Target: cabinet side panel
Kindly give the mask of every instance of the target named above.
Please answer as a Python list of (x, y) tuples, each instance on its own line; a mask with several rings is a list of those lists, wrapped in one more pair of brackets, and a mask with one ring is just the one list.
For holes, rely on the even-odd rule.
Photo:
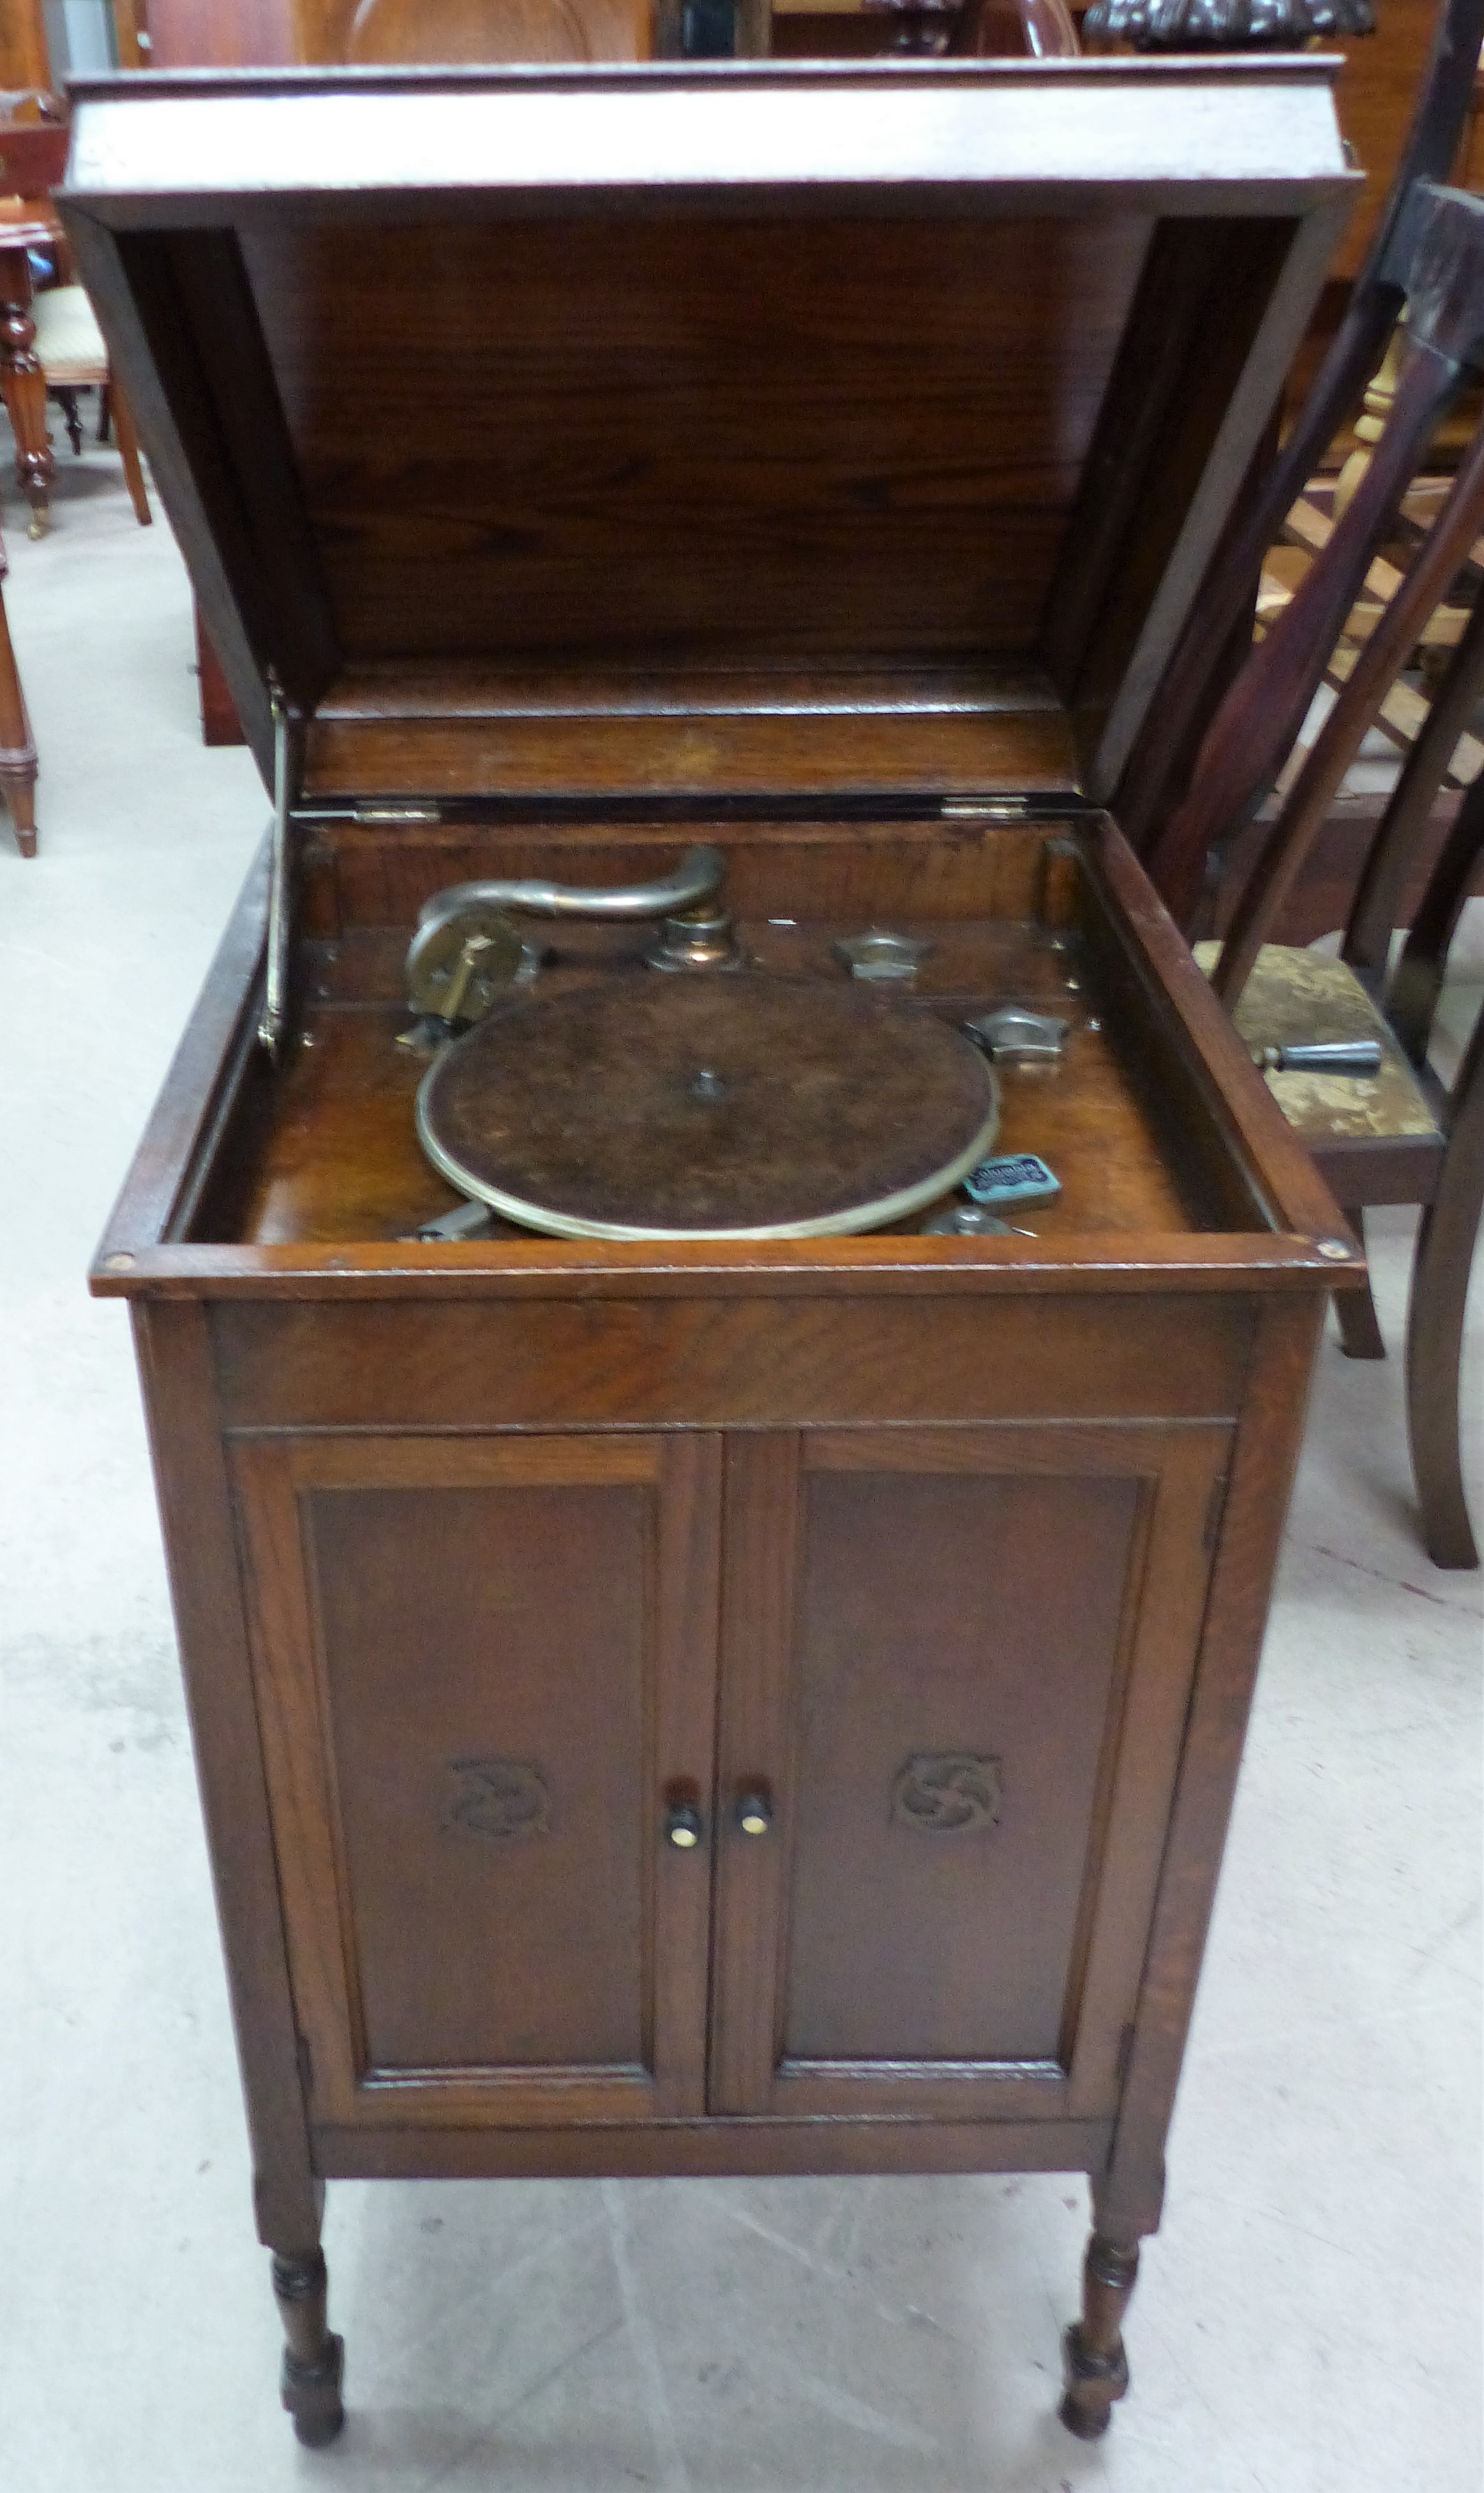
[(639, 1484), (322, 1490), (305, 1499), (305, 1529), (312, 1559), (368, 2056), (372, 2068), (638, 2064), (645, 2058), (643, 1860), (634, 1818), (645, 1762), (645, 1656), (653, 1498)]
[(1142, 1486), (1135, 1478), (855, 1474), (811, 1477), (798, 1665), (803, 1726), (791, 1955), (785, 2060), (1055, 2060)]
[(262, 2238), (287, 2250), (317, 2241), (322, 2193), (312, 2165), (283, 1925), (233, 1523), (232, 1497), (218, 1435), (207, 1321), (198, 1304), (136, 1307), (134, 1326), (187, 1695), (252, 2147), (257, 2222)]

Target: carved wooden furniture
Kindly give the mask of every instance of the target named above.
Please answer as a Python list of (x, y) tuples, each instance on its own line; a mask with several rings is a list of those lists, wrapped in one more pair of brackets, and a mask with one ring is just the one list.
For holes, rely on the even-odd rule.
[[(1322, 1307), (1359, 1264), (1336, 1213), (1103, 807), (1302, 332), (1349, 192), (1322, 65), (1155, 65), (549, 73), (83, 84), (66, 213), (247, 729), (276, 793), (275, 839), (234, 919), (93, 1277), (134, 1305), (247, 2088), (258, 2212), (288, 2337), (282, 2391), (303, 2440), (329, 2439), (341, 2414), (319, 2237), (324, 2183), (340, 2176), (1054, 2169), (1089, 2174), (1096, 2218), (1062, 2416), (1091, 2437), (1126, 2386), (1120, 2318), (1163, 2194), (1163, 2150)], [(697, 839), (715, 847), (753, 974), (839, 992), (838, 938), (883, 926), (930, 946), (904, 1013), (1047, 1005), (1076, 1025), (1055, 1066), (1003, 1075), (1002, 1151), (1044, 1154), (1062, 1190), (1010, 1234), (562, 1241), (494, 1224), (459, 1244), (414, 1234), (458, 1206), (417, 1143), (403, 956), (425, 901), (470, 877), (643, 885)], [(564, 934), (532, 993), (639, 992), (646, 929)]]
[[(1246, 656), (1263, 559), (1341, 427), (1356, 409), (1396, 328), (1407, 297), (1405, 210), (1418, 181), (1446, 181), (1457, 159), (1471, 105), (1484, 27), (1484, 0), (1448, 0), (1437, 18), (1434, 45), (1400, 170), (1337, 332), (1276, 456), (1265, 457), (1213, 564), (1123, 774), (1116, 796), (1120, 821), (1142, 856), (1156, 837), (1164, 841), (1192, 777), (1220, 693)], [(1187, 923), (1195, 910), (1205, 852), (1186, 841), (1174, 882), (1161, 886)], [(1308, 708), (1305, 702), (1276, 746), (1263, 741), (1271, 782)], [(1332, 628), (1308, 649), (1320, 676), (1354, 591), (1332, 618)], [(1246, 811), (1255, 811), (1263, 791), (1259, 787)]]
[(36, 347), (30, 252), (55, 250), (61, 231), (46, 195), (60, 177), (68, 152), (68, 131), (37, 95), (15, 94), (0, 99), (0, 181), (13, 195), (0, 196), (0, 388), (15, 436), (17, 479), (30, 506), (32, 534), (40, 534), (45, 526), (53, 466), (46, 423), (46, 385)]
[(1377, 23), (1372, 0), (1095, 0), (1083, 15), (1083, 31), (1089, 45), (1126, 44), (1141, 52), (1161, 53), (1300, 48), (1316, 39), (1373, 35)]
[(35, 291), (30, 257), (32, 251), (56, 252), (62, 243), (61, 228), (46, 195), (61, 176), (68, 151), (68, 130), (46, 98), (0, 98), (0, 183), (14, 183), (17, 196), (0, 199), (0, 384), (15, 440), (17, 479), (30, 506), (30, 534), (40, 537), (48, 526), (55, 466), (47, 429), (47, 391), (59, 394), (74, 451), (81, 449), (74, 395), (77, 388), (96, 387), (112, 418), (131, 498), (141, 525), (149, 525), (151, 516), (130, 410), (111, 381), (105, 347), (83, 288), (72, 284)]
[[(1484, 693), (1484, 609), (1469, 616), (1358, 880), (1342, 963), (1319, 965), (1264, 942), (1360, 741), (1484, 529), (1484, 430), (1475, 432), (1446, 500), (1432, 522), (1348, 666), (1339, 699), (1306, 757), (1246, 885), (1211, 975), (1218, 993), (1234, 1007), (1246, 993), (1251, 1013), (1281, 1012), (1277, 1039), (1383, 1032), (1386, 1056), (1374, 1085), (1273, 1076), (1292, 1122), (1357, 1223), (1365, 1204), (1418, 1201), (1429, 1207), (1419, 1239), (1409, 1325), (1409, 1423), (1427, 1546), (1438, 1565), (1469, 1568), (1479, 1563), (1463, 1492), (1458, 1428), (1458, 1367), (1470, 1261), (1484, 1188), (1484, 1043), (1476, 1035), (1451, 1090), (1428, 1070), (1428, 1042), (1446, 952), (1479, 854), (1482, 802), (1470, 792), (1447, 839), (1394, 980), (1387, 957), (1409, 864), (1444, 774)], [(1418, 183), (1402, 217), (1391, 269), (1409, 300), (1408, 351), (1390, 420), (1342, 518), (1220, 708), (1203, 745), (1190, 795), (1150, 850), (1151, 869), (1187, 899), (1202, 860), (1249, 817), (1291, 743), (1342, 627), (1442, 412), (1465, 379), (1484, 367), (1484, 199)], [(1382, 1354), (1373, 1307), (1351, 1306), (1344, 1333), (1351, 1355)]]

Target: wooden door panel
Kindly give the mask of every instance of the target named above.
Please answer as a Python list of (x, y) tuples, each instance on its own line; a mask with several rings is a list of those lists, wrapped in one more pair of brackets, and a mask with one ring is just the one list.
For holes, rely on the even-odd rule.
[(1058, 2053), (1065, 1988), (1141, 1486), (1133, 1479), (845, 1472), (806, 1475), (805, 1554), (797, 1631), (800, 1679), (799, 1785), (784, 2043), (787, 2060), (1054, 2061)]
[[(719, 2111), (926, 2111), (965, 2118), (1112, 2107), (1121, 2021), (1130, 2015), (1204, 1590), (1203, 1533), (1224, 1430), (1040, 1429), (846, 1431), (734, 1449), (729, 1460), (719, 1818), (719, 1953), (711, 2102)], [(798, 1518), (791, 1582), (773, 1570), (770, 1617), (758, 1611), (755, 1577), (789, 1500), (788, 1444)], [(772, 1791), (775, 1822), (765, 1838), (743, 1839), (728, 1816), (731, 1794), (756, 1785)], [(1148, 1747), (1141, 1760), (1121, 1737), (1133, 1708)]]
[(275, 1725), (270, 1771), (301, 2018), (311, 2042), (317, 2108), (326, 2118), (628, 2119), (701, 2107), (707, 1864), (663, 1845), (665, 1797), (680, 1789), (710, 1804), (718, 1456), (714, 1439), (597, 1439), (302, 1441), (239, 1449), (266, 1713)]

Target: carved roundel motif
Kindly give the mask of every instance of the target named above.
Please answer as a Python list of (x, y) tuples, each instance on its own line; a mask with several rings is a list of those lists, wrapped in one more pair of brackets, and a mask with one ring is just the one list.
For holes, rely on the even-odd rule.
[(995, 1757), (950, 1752), (913, 1754), (899, 1770), (892, 1788), (891, 1821), (924, 1832), (947, 1834), (988, 1829), (997, 1822), (1003, 1791), (999, 1764)]
[(442, 1823), (446, 1830), (461, 1830), (491, 1839), (506, 1840), (544, 1834), (549, 1831), (549, 1792), (541, 1772), (534, 1763), (482, 1756), (450, 1761), (447, 1767)]

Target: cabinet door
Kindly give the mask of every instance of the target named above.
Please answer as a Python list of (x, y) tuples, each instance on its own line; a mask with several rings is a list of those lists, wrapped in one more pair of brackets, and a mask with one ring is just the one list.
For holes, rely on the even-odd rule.
[(310, 2050), (313, 2115), (335, 2122), (585, 2122), (702, 2109), (709, 1851), (665, 1841), (666, 1807), (689, 1801), (710, 1819), (720, 1442), (712, 1436), (470, 1439), (405, 1436), (249, 1441), (234, 1452), (254, 1626), (254, 1662), (299, 2020)]
[(733, 1441), (728, 1453), (717, 1831), (718, 1900), (711, 2103), (714, 2110), (807, 2115), (898, 2113), (946, 2118), (1102, 2117), (1114, 2109), (1122, 2031), (1133, 2014), (1203, 1607), (1208, 1525), (1229, 1437), (1225, 1428), (1114, 1426), (831, 1432)]

